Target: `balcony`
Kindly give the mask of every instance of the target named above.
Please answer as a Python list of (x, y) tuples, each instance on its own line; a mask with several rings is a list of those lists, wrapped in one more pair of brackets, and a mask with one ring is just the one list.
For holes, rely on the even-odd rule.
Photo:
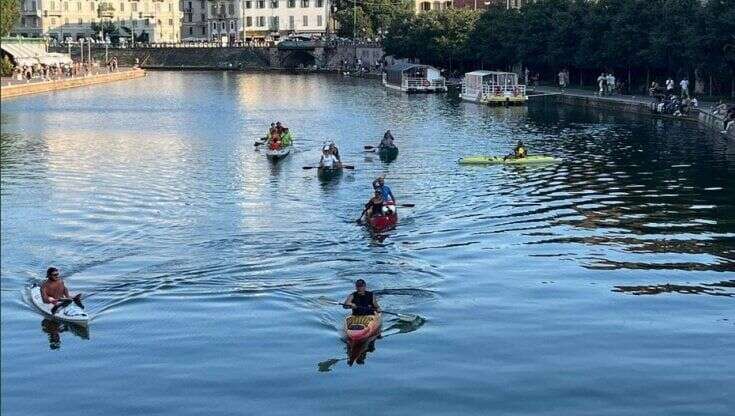
[(43, 17), (60, 17), (62, 16), (62, 12), (59, 10), (44, 10), (43, 13)]

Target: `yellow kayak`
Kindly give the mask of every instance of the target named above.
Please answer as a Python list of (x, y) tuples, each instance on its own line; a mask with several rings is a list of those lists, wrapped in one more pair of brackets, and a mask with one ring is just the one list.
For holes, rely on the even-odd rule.
[(562, 160), (550, 156), (533, 155), (523, 158), (509, 158), (505, 160), (502, 156), (471, 156), (459, 159), (459, 164), (468, 165), (506, 164), (528, 164), (551, 163), (559, 162)]

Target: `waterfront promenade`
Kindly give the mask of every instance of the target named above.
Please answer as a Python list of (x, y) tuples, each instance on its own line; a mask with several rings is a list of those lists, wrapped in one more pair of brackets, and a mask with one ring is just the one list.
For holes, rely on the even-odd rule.
[(0, 86), (0, 97), (4, 100), (10, 98), (38, 93), (49, 92), (72, 88), (117, 81), (128, 80), (142, 77), (146, 75), (145, 70), (138, 68), (122, 68), (115, 71), (108, 71), (104, 69), (99, 69), (87, 75), (68, 77), (46, 80), (40, 78), (36, 78), (29, 80), (20, 80), (8, 77), (2, 79)]

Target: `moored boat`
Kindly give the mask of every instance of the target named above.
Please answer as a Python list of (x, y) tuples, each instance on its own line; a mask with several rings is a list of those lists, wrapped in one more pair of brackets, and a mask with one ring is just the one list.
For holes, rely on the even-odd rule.
[(461, 158), (459, 159), (458, 163), (464, 165), (479, 165), (502, 164), (509, 164), (513, 165), (530, 164), (553, 163), (560, 162), (561, 160), (551, 156), (537, 155), (530, 155), (523, 158), (511, 158), (505, 159), (501, 156), (472, 156)]
[(384, 87), (409, 93), (420, 92), (427, 93), (447, 91), (445, 80), (441, 75), (439, 70), (431, 66), (402, 62), (393, 65), (385, 69), (382, 78)]
[(524, 105), (528, 100), (526, 93), (526, 86), (518, 83), (518, 75), (511, 72), (485, 71), (473, 71), (465, 74), (460, 95), (463, 100), (475, 102), (490, 105)]

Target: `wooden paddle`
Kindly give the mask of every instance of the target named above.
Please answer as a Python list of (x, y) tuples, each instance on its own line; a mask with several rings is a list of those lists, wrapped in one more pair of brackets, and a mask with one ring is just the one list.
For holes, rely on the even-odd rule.
[[(416, 321), (420, 317), (418, 315), (406, 314), (402, 314), (394, 312), (381, 309), (381, 312), (390, 315), (396, 316), (399, 320), (403, 321), (410, 322)], [(350, 309), (350, 306), (346, 304), (329, 299), (325, 297), (322, 297), (319, 299), (325, 303), (336, 305), (346, 306)]]

